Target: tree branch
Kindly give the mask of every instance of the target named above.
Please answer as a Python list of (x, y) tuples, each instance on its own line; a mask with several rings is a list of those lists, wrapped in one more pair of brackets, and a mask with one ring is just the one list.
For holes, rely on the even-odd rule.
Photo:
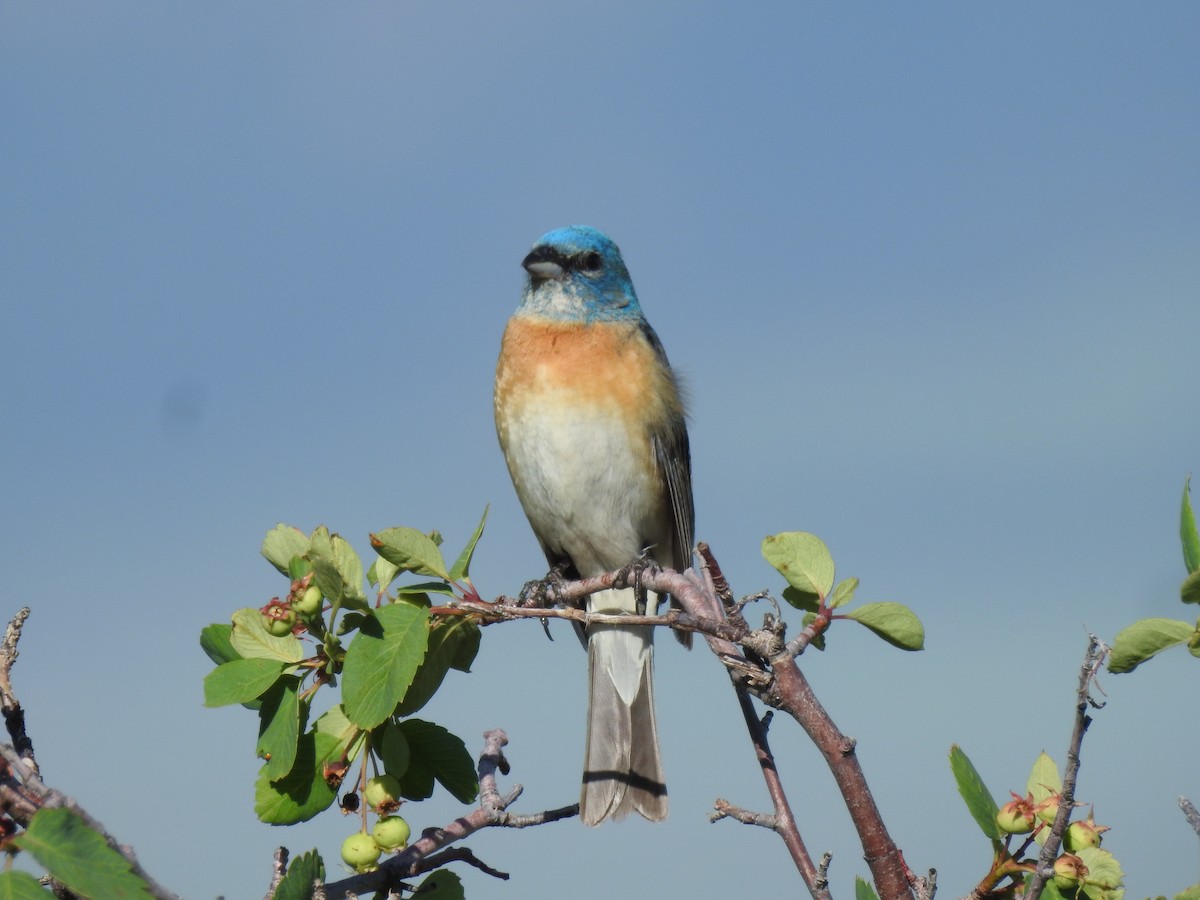
[(160, 885), (142, 868), (131, 848), (121, 844), (92, 816), (71, 798), (55, 789), (48, 787), (41, 779), (31, 741), (25, 731), (24, 712), (11, 687), (11, 670), (18, 656), (17, 646), (23, 626), (30, 613), (29, 607), (23, 607), (11, 620), (0, 643), (0, 706), (12, 744), (0, 743), (0, 755), (6, 764), (0, 770), (0, 809), (25, 828), (39, 809), (64, 808), (80, 818), (91, 829), (103, 837), (108, 846), (122, 856), (129, 864), (132, 872), (145, 882), (151, 893), (158, 900), (179, 900), (178, 896)]
[(1089, 687), (1110, 649), (1096, 636), (1089, 633), (1089, 640), (1080, 672), (1075, 705), (1075, 720), (1067, 756), (1067, 762), (1055, 820), (1046, 838), (1035, 870), (1023, 896), (1029, 900), (1036, 900), (1041, 894), (1047, 880), (1053, 876), (1053, 863), (1058, 854), (1072, 811), (1080, 761), (1080, 752), (1083, 738), (1091, 722), (1091, 718), (1087, 713), (1088, 706), (1102, 708), (1103, 704), (1091, 699)]
[(1178, 798), (1178, 803), (1185, 816), (1188, 823), (1195, 833), (1200, 837), (1200, 810), (1186, 797), (1182, 796)]
[(505, 796), (500, 796), (496, 782), (496, 773), (509, 771), (502, 749), (508, 742), (507, 736), (501, 728), (485, 732), (485, 746), (479, 760), (480, 802), (476, 809), (442, 828), (427, 829), (420, 838), (399, 854), (383, 863), (374, 871), (327, 884), (325, 890), (329, 897), (341, 897), (349, 893), (362, 894), (398, 888), (404, 880), (440, 867), (454, 861), (464, 861), (497, 878), (508, 879), (508, 875), (490, 867), (478, 859), (469, 849), (461, 848), (450, 851), (443, 849), (486, 827), (524, 827), (551, 822), (578, 815), (578, 804), (533, 815), (515, 816), (507, 812), (507, 807), (519, 797), (523, 789), (518, 784)]

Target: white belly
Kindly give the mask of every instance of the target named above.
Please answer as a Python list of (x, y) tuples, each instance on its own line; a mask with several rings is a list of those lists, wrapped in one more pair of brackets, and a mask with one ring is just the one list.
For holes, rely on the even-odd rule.
[(644, 435), (631, 435), (623, 419), (598, 408), (566, 410), (558, 403), (539, 403), (527, 405), (508, 421), (507, 460), (521, 504), (536, 534), (550, 550), (568, 555), (583, 578), (626, 565), (640, 556), (648, 535), (662, 533), (654, 514), (661, 508), (660, 487), (653, 480), (649, 443)]

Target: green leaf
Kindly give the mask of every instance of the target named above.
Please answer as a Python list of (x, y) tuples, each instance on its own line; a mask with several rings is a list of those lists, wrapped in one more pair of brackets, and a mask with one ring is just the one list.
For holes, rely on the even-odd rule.
[(324, 776), (322, 756), (330, 751), (333, 740), (327, 736), (323, 738), (313, 731), (299, 738), (295, 763), (291, 771), (281, 779), (272, 780), (264, 764), (255, 782), (255, 813), (262, 822), (274, 825), (288, 825), (311, 819), (333, 803), (337, 794), (336, 787), (329, 784)]
[(215, 623), (207, 626), (201, 631), (200, 641), (201, 647), (208, 656), (217, 665), (241, 658), (240, 654), (234, 649), (230, 641), (232, 630), (232, 624)]
[(1081, 889), (1082, 893), (1093, 900), (1120, 900), (1123, 895), (1123, 872), (1118, 862), (1109, 851), (1098, 848), (1086, 848), (1076, 852), (1087, 868), (1088, 872)]
[(910, 610), (901, 604), (890, 602), (878, 602), (864, 605), (843, 614), (846, 618), (859, 622), (889, 643), (901, 649), (915, 651), (923, 649), (924, 639), (924, 629), (918, 617)]
[(331, 534), (325, 526), (319, 526), (312, 534), (307, 558), (312, 565), (314, 582), (330, 600), (355, 608), (367, 608), (362, 584), (363, 576), (361, 560), (350, 545), (337, 534)]
[(263, 696), (262, 706), (259, 711), (260, 722), (256, 756), (267, 761), (264, 766), (266, 777), (273, 780), (281, 778), (291, 771), (295, 761), (300, 734), (303, 730), (302, 711), (298, 696), (300, 678), (293, 676), (283, 676)]
[(790, 586), (783, 590), (782, 595), (784, 600), (794, 608), (815, 614), (819, 608), (820, 598), (817, 594), (800, 590), (794, 587)]
[(28, 873), (9, 870), (0, 874), (0, 900), (48, 900), (52, 895), (42, 887), (38, 879)]
[(949, 757), (951, 769), (959, 791), (968, 809), (985, 836), (993, 840), (999, 840), (1001, 835), (995, 819), (999, 808), (974, 766), (958, 745), (951, 745)]
[(461, 623), (456, 627), (457, 635), (454, 645), (454, 654), (450, 664), (453, 669), (469, 673), (480, 648), (481, 642), (480, 628), (475, 623), (460, 619)]
[(449, 580), (455, 582), (463, 580), (469, 580), (469, 567), (476, 546), (483, 532), (487, 517), (489, 507), (485, 506), (483, 514), (476, 528), (468, 542), (451, 568), (449, 574)]
[(429, 634), (427, 609), (410, 603), (398, 602), (375, 610), (373, 618), (365, 619), (346, 652), (343, 671), (342, 694), (346, 712), (351, 721), (366, 730), (374, 729), (393, 713), (408, 689), (425, 655)]
[(319, 735), (333, 739), (333, 755), (325, 757), (322, 760), (331, 760), (340, 755), (356, 756), (358, 746), (366, 733), (356, 725), (347, 717), (343, 705), (340, 704), (329, 709), (319, 717), (314, 725), (314, 729)]
[(276, 660), (260, 658), (232, 660), (219, 666), (207, 675), (204, 681), (205, 707), (217, 707), (237, 703), (244, 703), (256, 699), (272, 686), (280, 677), (284, 664)]
[(346, 594), (343, 599), (358, 603), (365, 604), (366, 596), (362, 591), (362, 561), (347, 540), (339, 534), (334, 534), (330, 540), (331, 552), (330, 557), (342, 578), (342, 582), (346, 588)]
[(1050, 756), (1043, 751), (1037, 758), (1034, 763), (1027, 781), (1027, 793), (1032, 795), (1035, 805), (1045, 800), (1053, 794), (1061, 793), (1062, 783), (1057, 765)]
[(848, 603), (852, 600), (855, 593), (859, 585), (859, 579), (855, 577), (851, 577), (837, 584), (833, 591), (830, 603), (830, 608), (835, 609)]
[(401, 571), (399, 567), (378, 556), (367, 571), (367, 578), (370, 584), (374, 585), (382, 592)]
[(256, 609), (244, 608), (235, 612), (232, 617), (233, 625), (230, 642), (234, 650), (246, 659), (257, 658), (273, 659), (292, 664), (302, 660), (304, 653), (302, 644), (292, 635), (278, 637), (270, 634), (263, 625), (261, 612)]
[(151, 898), (152, 894), (144, 881), (132, 872), (130, 863), (108, 845), (101, 835), (87, 826), (83, 819), (67, 809), (57, 808), (43, 809), (34, 814), (26, 831), (12, 839), (12, 843), (30, 852), (51, 876), (82, 897), (121, 900), (128, 898)]
[(308, 560), (300, 556), (295, 556), (289, 561), (287, 574), (292, 581), (298, 580), (312, 572), (312, 565)]
[(410, 571), (416, 574), (450, 580), (450, 576), (438, 547), (441, 541), (408, 527), (389, 528), (370, 537), (371, 544), (382, 557), (405, 571)]
[(396, 598), (403, 598), (429, 605), (428, 593), (433, 593), (451, 596), (455, 596), (454, 590), (447, 582), (437, 581), (423, 582), (401, 585), (396, 588)]
[(399, 724), (410, 748), (410, 758), (408, 768), (401, 781), (403, 796), (409, 800), (427, 799), (432, 793), (434, 778), (461, 803), (471, 803), (479, 791), (475, 763), (460, 739), (442, 727), (414, 717)]
[(322, 859), (315, 849), (298, 857), (294, 857), (288, 867), (285, 875), (272, 896), (272, 900), (311, 900), (314, 882), (318, 880), (324, 883), (326, 875)]
[[(1061, 892), (1052, 879), (1047, 879), (1044, 884), (1043, 890), (1040, 896), (1039, 900), (1065, 900)], [(1024, 880), (1024, 884), (1026, 888), (1030, 885), (1033, 875), (1027, 875)], [(1072, 892), (1073, 897), (1075, 892)]]
[(261, 550), (262, 555), (283, 574), (289, 575), (289, 564), (294, 556), (303, 556), (309, 549), (309, 540), (299, 529), (279, 523), (275, 528), (267, 533), (264, 539)]
[(1182, 500), (1180, 522), (1180, 534), (1186, 568), (1189, 573), (1200, 571), (1200, 537), (1190, 502), (1190, 476), (1186, 479)]
[(380, 736), (375, 745), (382, 763), (384, 772), (400, 779), (408, 769), (411, 753), (408, 743), (401, 728), (394, 722), (387, 722), (375, 733)]
[(1185, 603), (1200, 603), (1200, 569), (1191, 573), (1181, 586), (1181, 600)]
[(1107, 668), (1112, 673), (1128, 673), (1156, 654), (1172, 646), (1186, 642), (1195, 631), (1192, 625), (1181, 621), (1162, 618), (1152, 618), (1137, 621), (1119, 632), (1113, 642)]
[(434, 872), (422, 881), (415, 892), (423, 900), (465, 900), (465, 895), (461, 880), (457, 874), (451, 871), (443, 869)]
[(767, 562), (780, 572), (792, 587), (804, 592), (817, 594), (822, 598), (827, 596), (834, 583), (834, 563), (826, 545), (817, 536), (803, 532), (785, 532), (764, 538), (762, 545), (762, 553)]
[[(428, 647), (423, 660), (396, 711), (400, 716), (409, 716), (421, 709), (437, 691), (449, 669), (454, 666), (460, 655), (469, 651), (467, 671), (479, 644), (479, 631), (475, 624), (461, 617), (453, 617), (435, 622), (428, 630)], [(467, 647), (473, 643), (473, 650)]]
[(878, 900), (877, 895), (871, 883), (866, 881), (860, 876), (856, 876), (855, 883), (855, 900)]

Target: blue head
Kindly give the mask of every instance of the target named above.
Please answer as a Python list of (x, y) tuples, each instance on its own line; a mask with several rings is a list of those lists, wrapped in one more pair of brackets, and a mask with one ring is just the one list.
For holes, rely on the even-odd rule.
[(520, 308), (521, 312), (572, 321), (605, 321), (639, 319), (642, 314), (629, 274), (616, 244), (602, 232), (588, 226), (570, 226), (549, 232), (540, 238), (522, 263), (528, 274)]

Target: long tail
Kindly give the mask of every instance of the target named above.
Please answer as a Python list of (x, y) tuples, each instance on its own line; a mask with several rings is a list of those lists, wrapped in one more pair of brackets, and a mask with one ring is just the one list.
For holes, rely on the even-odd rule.
[[(663, 821), (669, 809), (658, 741), (653, 695), (653, 629), (643, 626), (592, 626), (588, 638), (590, 696), (588, 728), (580, 814), (585, 825), (597, 825), (607, 819), (619, 820), (635, 811), (651, 821)], [(590, 597), (589, 612), (633, 612), (636, 598), (633, 589), (603, 591)], [(647, 597), (647, 611), (653, 614), (658, 599), (652, 592)]]

